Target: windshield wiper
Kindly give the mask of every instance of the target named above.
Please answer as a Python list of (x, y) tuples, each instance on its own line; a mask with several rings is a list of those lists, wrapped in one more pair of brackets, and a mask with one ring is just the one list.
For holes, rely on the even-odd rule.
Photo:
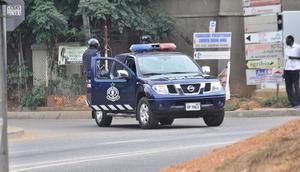
[(142, 75), (148, 76), (151, 75), (162, 75), (162, 73), (146, 73)]
[(194, 73), (192, 72), (172, 72), (168, 73), (163, 73), (166, 74), (181, 74)]

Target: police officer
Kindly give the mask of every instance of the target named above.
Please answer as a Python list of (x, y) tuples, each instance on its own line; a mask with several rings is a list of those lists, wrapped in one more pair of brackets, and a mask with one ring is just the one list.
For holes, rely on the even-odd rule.
[(152, 37), (149, 35), (144, 35), (141, 37), (141, 41), (139, 41), (143, 44), (147, 44), (152, 43)]
[(99, 41), (97, 39), (93, 38), (88, 41), (88, 48), (84, 53), (82, 58), (83, 64), (83, 73), (86, 78), (86, 79), (90, 79), (91, 67), (91, 58), (96, 56), (100, 56), (99, 45)]
[(286, 39), (286, 45), (287, 45), (285, 53), (285, 62), (284, 75), (286, 86), (286, 90), (288, 95), (289, 103), (290, 101), (290, 106), (293, 107), (299, 108), (300, 106), (300, 88), (299, 84), (300, 60), (300, 45), (296, 44), (292, 35), (288, 35)]

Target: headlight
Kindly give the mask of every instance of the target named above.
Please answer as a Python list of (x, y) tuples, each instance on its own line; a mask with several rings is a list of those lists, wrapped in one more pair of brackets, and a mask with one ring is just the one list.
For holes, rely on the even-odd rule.
[(159, 94), (169, 94), (169, 92), (167, 86), (168, 85), (155, 85), (152, 87), (155, 92)]
[(212, 82), (211, 85), (211, 91), (214, 92), (221, 91), (223, 89), (221, 84), (219, 83), (221, 82)]

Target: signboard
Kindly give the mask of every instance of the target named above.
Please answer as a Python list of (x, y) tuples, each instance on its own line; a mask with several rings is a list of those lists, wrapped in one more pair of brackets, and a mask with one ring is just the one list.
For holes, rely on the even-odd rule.
[(195, 51), (194, 54), (194, 59), (197, 60), (222, 60), (220, 59), (225, 60), (229, 60), (230, 58), (230, 51)]
[(59, 50), (58, 55), (59, 55), (58, 60), (58, 64), (60, 65), (77, 64), (82, 64), (82, 56), (86, 49), (87, 49), (86, 47), (68, 46), (59, 46)]
[(245, 45), (245, 52), (246, 60), (260, 59), (277, 58), (282, 58), (283, 56), (283, 50), (282, 43), (266, 43), (264, 44), (249, 44)]
[(194, 39), (193, 43), (194, 48), (231, 48), (231, 37), (232, 33), (230, 32), (217, 32), (215, 33), (194, 33)]
[(264, 6), (271, 5), (280, 4), (281, 2), (281, 0), (243, 0), (243, 7), (247, 7), (260, 6)]
[(6, 27), (7, 31), (14, 31), (18, 26), (19, 25), (24, 21), (25, 17), (25, 5), (23, 0), (9, 0), (7, 1), (8, 5), (6, 7), (6, 12), (7, 16)]
[(210, 21), (209, 30), (210, 33), (214, 33), (216, 30), (216, 23), (217, 25), (216, 21)]
[(282, 42), (282, 32), (280, 31), (276, 32), (267, 32), (253, 33), (249, 33), (245, 34), (245, 42), (246, 44), (261, 43), (267, 43)]
[(280, 13), (281, 11), (281, 5), (269, 5), (271, 6), (266, 6), (252, 7), (244, 8), (243, 11), (244, 16), (259, 15), (269, 14)]
[(273, 83), (278, 84), (283, 83), (283, 77), (282, 79), (283, 71), (282, 69), (257, 69), (255, 70), (246, 70), (247, 81), (247, 85), (258, 85), (264, 83)]
[(273, 14), (271, 15), (266, 15), (251, 17), (245, 17), (244, 20), (244, 25), (245, 25), (244, 29), (245, 33), (254, 32), (265, 32), (274, 31), (278, 31), (278, 18), (277, 14)]
[(261, 60), (256, 60), (248, 61), (247, 63), (247, 67), (250, 69), (265, 69), (280, 68), (282, 64), (282, 61), (279, 59), (263, 59)]

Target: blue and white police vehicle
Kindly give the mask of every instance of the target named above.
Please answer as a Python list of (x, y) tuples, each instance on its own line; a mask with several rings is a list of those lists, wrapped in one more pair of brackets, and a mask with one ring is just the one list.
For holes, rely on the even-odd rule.
[(135, 44), (130, 47), (130, 53), (120, 54), (113, 58), (93, 57), (91, 63), (91, 77), (87, 84), (87, 103), (92, 109), (92, 116), (99, 127), (110, 127), (113, 117), (118, 116), (134, 116), (139, 123), (140, 127), (146, 129), (155, 128), (159, 125), (171, 125), (176, 118), (203, 118), (205, 123), (209, 126), (218, 126), (222, 124), (224, 116), (225, 93), (218, 79), (205, 74), (202, 69), (191, 57), (179, 52), (175, 52), (176, 45), (171, 43), (164, 43), (160, 44)]

